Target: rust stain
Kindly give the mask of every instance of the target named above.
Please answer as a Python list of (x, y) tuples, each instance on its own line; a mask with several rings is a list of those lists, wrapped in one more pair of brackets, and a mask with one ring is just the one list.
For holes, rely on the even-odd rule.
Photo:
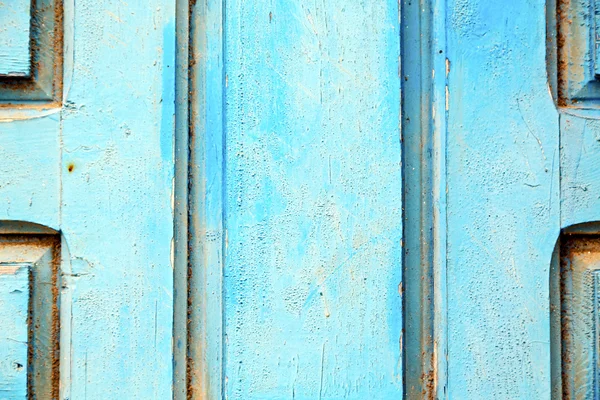
[(574, 270), (572, 260), (574, 256), (590, 255), (600, 253), (600, 236), (596, 234), (566, 234), (561, 242), (560, 251), (560, 286), (561, 320), (560, 330), (561, 334), (561, 375), (562, 381), (563, 399), (569, 399), (574, 398), (574, 395), (581, 383), (577, 377), (573, 381), (573, 375), (576, 371), (574, 353), (577, 339), (574, 331), (576, 323), (572, 310), (574, 299), (572, 286)]
[(76, 166), (72, 163), (69, 163), (67, 167), (68, 172), (70, 173), (74, 171), (75, 167)]
[(557, 100), (558, 106), (563, 107), (567, 105), (568, 89), (568, 45), (567, 47), (569, 32), (568, 26), (571, 22), (569, 19), (569, 12), (571, 5), (570, 0), (558, 0), (556, 12), (557, 18), (556, 24), (557, 40)]
[[(435, 391), (436, 385), (435, 351), (428, 351), (427, 354), (424, 352), (422, 353), (423, 367), (423, 372), (421, 376), (422, 386), (422, 391), (423, 399), (432, 400), (436, 399)], [(423, 348), (431, 349), (433, 346), (433, 339), (431, 335), (427, 335), (425, 341)]]
[[(44, 303), (40, 310), (40, 299), (36, 296), (30, 296), (28, 306), (29, 312), (27, 322), (29, 328), (28, 335), (28, 343), (36, 343), (38, 346), (28, 345), (28, 361), (29, 369), (27, 379), (27, 386), (28, 398), (34, 399), (38, 398), (59, 399), (60, 374), (59, 341), (60, 323), (58, 302), (59, 298), (59, 274), (61, 259), (61, 244), (60, 236), (55, 234), (5, 234), (0, 237), (1, 244), (20, 247), (24, 246), (45, 249), (51, 252), (51, 258), (49, 265), (50, 282), (36, 280), (35, 274), (30, 274), (29, 281), (29, 287), (30, 293), (40, 293), (40, 284), (49, 289), (51, 304)], [(15, 273), (21, 266), (12, 265), (1, 265), (0, 270), (7, 273)], [(48, 330), (44, 329), (40, 331), (40, 318), (49, 322)], [(46, 286), (49, 282), (50, 286)]]
[(52, 296), (53, 300), (52, 309), (52, 316), (51, 341), (54, 351), (50, 354), (53, 354), (51, 379), (52, 393), (52, 398), (59, 399), (60, 368), (60, 360), (59, 356), (60, 352), (60, 321), (58, 304), (59, 292), (58, 272), (60, 267), (61, 259), (61, 249), (60, 238), (56, 237), (52, 238), (54, 242), (53, 246), (52, 271)]

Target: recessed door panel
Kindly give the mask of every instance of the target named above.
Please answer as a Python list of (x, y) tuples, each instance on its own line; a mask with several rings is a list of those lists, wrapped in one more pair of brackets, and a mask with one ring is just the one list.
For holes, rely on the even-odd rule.
[(0, 7), (0, 76), (27, 76), (30, 72), (30, 40), (31, 0), (10, 0), (2, 3)]

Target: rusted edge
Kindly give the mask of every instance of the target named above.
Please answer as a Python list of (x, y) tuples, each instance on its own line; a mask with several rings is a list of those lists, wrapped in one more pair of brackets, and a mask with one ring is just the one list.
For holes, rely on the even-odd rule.
[(189, 283), (191, 271), (189, 260), (190, 246), (189, 215), (190, 149), (189, 145), (190, 129), (190, 91), (189, 78), (190, 70), (189, 66), (191, 34), (190, 29), (191, 8), (189, 0), (177, 0), (175, 4), (175, 37), (176, 49), (175, 60), (176, 64), (175, 75), (175, 128), (174, 137), (175, 151), (174, 188), (173, 192), (174, 200), (173, 273), (174, 294), (173, 309), (173, 400), (184, 400), (190, 397), (189, 382), (189, 326), (190, 302)]
[[(27, 376), (27, 398), (31, 400), (45, 398), (59, 399), (60, 382), (60, 343), (59, 275), (61, 260), (61, 243), (59, 234), (22, 234), (6, 234), (0, 235), (0, 243), (20, 244), (29, 246), (47, 248), (51, 253), (52, 257), (49, 267), (49, 272), (51, 276), (50, 286), (51, 304), (47, 305), (51, 309), (50, 325), (47, 331), (37, 331), (41, 328), (36, 325), (36, 315), (47, 310), (38, 310), (35, 305), (36, 293), (39, 293), (42, 282), (36, 282), (34, 270), (29, 276), (29, 285), (28, 316), (27, 320), (28, 328), (28, 360), (29, 370)], [(48, 340), (47, 354), (49, 359), (40, 359), (36, 353), (36, 347), (31, 344), (40, 342), (36, 336), (47, 336)], [(40, 380), (32, 375), (32, 371), (38, 376), (42, 373), (47, 376), (48, 380)], [(46, 363), (51, 366), (45, 372), (41, 372)]]
[(557, 0), (556, 5), (556, 10), (552, 10), (552, 12), (556, 12), (556, 44), (557, 48), (556, 50), (557, 58), (556, 62), (557, 78), (557, 99), (556, 99), (558, 106), (563, 107), (568, 105), (568, 57), (566, 53), (568, 51), (567, 47), (568, 37), (569, 13), (571, 6), (571, 0)]
[(573, 269), (569, 260), (572, 256), (573, 252), (600, 252), (600, 235), (593, 233), (567, 233), (563, 232), (560, 239), (560, 252), (559, 256), (560, 266), (559, 281), (560, 279), (560, 337), (561, 346), (560, 353), (561, 371), (562, 399), (567, 400), (575, 397), (575, 393), (578, 388), (574, 387), (573, 382), (573, 365), (575, 357), (573, 353), (574, 340), (573, 335), (573, 317), (570, 306), (573, 300), (569, 297), (571, 294), (569, 288), (572, 278)]

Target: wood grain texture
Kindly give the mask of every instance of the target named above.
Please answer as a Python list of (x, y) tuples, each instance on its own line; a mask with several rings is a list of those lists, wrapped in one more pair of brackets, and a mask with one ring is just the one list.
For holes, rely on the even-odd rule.
[(585, 399), (596, 398), (598, 393), (598, 346), (598, 280), (600, 272), (600, 242), (598, 235), (574, 235), (563, 238), (561, 247), (562, 326), (563, 345), (562, 352), (562, 385), (564, 392), (562, 398), (573, 399)]
[(31, 0), (3, 0), (0, 3), (0, 76), (27, 76), (30, 72), (30, 31), (31, 9)]
[(60, 115), (61, 149), (61, 216), (60, 225), (71, 255), (72, 274), (68, 282), (72, 290), (71, 399), (137, 398), (144, 399), (166, 399), (172, 397), (173, 272), (171, 254), (173, 231), (173, 210), (172, 206), (175, 66), (175, 2), (128, 2), (108, 1), (78, 1), (74, 13), (74, 46), (73, 75), (64, 110)]
[(65, 87), (61, 108), (4, 108), (0, 110), (0, 150), (4, 159), (0, 176), (1, 220), (32, 221), (62, 232), (64, 261), (61, 312), (71, 312), (68, 316), (61, 315), (61, 360), (70, 362), (61, 365), (61, 398), (86, 399), (126, 398), (163, 399), (172, 398), (173, 274), (171, 252), (173, 233), (173, 163), (175, 51), (175, 2), (151, 2), (87, 1), (65, 2)]
[(598, 160), (600, 156), (600, 121), (592, 115), (583, 115), (575, 110), (561, 115), (561, 192), (562, 196), (561, 225), (565, 227), (581, 223), (596, 221), (600, 220), (600, 170), (598, 166)]
[(227, 399), (328, 399), (402, 398), (402, 307), (401, 292), (402, 189), (400, 135), (399, 18), (398, 2), (384, 0), (372, 2), (329, 1), (310, 4), (299, 1), (226, 2), (225, 21), (225, 218), (224, 315), (225, 321), (224, 394)]
[(402, 113), (404, 208), (404, 228), (403, 232), (404, 252), (403, 264), (404, 312), (404, 357), (405, 395), (407, 399), (443, 397), (446, 392), (446, 277), (446, 199), (446, 145), (447, 139), (446, 112), (447, 63), (446, 54), (446, 6), (444, 1), (418, 2), (406, 0), (402, 4)]
[(190, 369), (188, 395), (195, 399), (223, 398), (223, 348), (225, 327), (223, 323), (223, 271), (226, 236), (224, 229), (225, 176), (224, 172), (225, 154), (225, 131), (224, 96), (226, 85), (224, 58), (224, 2), (220, 0), (210, 0), (205, 2), (196, 2), (191, 11), (191, 46), (190, 50), (192, 61), (190, 71), (191, 102), (190, 119), (190, 255), (191, 274), (189, 285), (190, 307), (189, 336), (189, 355)]
[(2, 326), (0, 337), (0, 398), (8, 400), (20, 400), (27, 398), (28, 345), (29, 265), (17, 264), (1, 264), (0, 269), (0, 319)]
[(559, 214), (560, 204), (558, 115), (547, 85), (546, 52), (545, 0), (501, 2), (450, 0), (448, 4), (448, 56), (449, 60), (447, 169), (448, 275), (448, 398), (463, 399), (479, 398), (550, 399), (549, 269), (554, 246), (559, 234)]

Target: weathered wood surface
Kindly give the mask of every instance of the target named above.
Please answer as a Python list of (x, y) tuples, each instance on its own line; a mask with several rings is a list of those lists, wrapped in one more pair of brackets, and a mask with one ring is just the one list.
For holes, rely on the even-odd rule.
[(64, 271), (61, 293), (61, 398), (82, 399), (128, 398), (165, 399), (172, 397), (173, 275), (171, 252), (173, 229), (172, 193), (173, 169), (175, 22), (175, 2), (126, 2), (108, 0), (64, 2), (65, 40), (65, 82), (62, 108), (44, 109), (42, 105), (30, 109), (4, 108), (0, 110), (0, 154), (4, 160), (0, 175), (0, 220), (32, 221), (59, 230), (63, 236)]
[(402, 398), (402, 314), (401, 287), (402, 222), (402, 188), (400, 140), (399, 13), (397, 1), (349, 2), (340, 0), (308, 4), (297, 0), (278, 3), (263, 1), (225, 3), (225, 199), (224, 210), (226, 234), (224, 276), (224, 396), (229, 399), (372, 399)]
[(30, 71), (30, 31), (31, 9), (31, 0), (2, 0), (0, 3), (0, 76), (4, 75), (13, 76), (27, 76)]
[(29, 280), (29, 266), (20, 264), (1, 264), (0, 269), (0, 319), (1, 323), (0, 336), (0, 398), (8, 400), (21, 400), (27, 398), (28, 336), (28, 330)]
[(507, 398), (516, 399), (548, 399), (550, 393), (549, 268), (554, 247), (559, 234), (560, 203), (558, 114), (547, 86), (545, 0), (501, 2), (450, 0), (448, 4), (448, 139), (447, 152), (448, 298), (448, 398), (459, 399)]

